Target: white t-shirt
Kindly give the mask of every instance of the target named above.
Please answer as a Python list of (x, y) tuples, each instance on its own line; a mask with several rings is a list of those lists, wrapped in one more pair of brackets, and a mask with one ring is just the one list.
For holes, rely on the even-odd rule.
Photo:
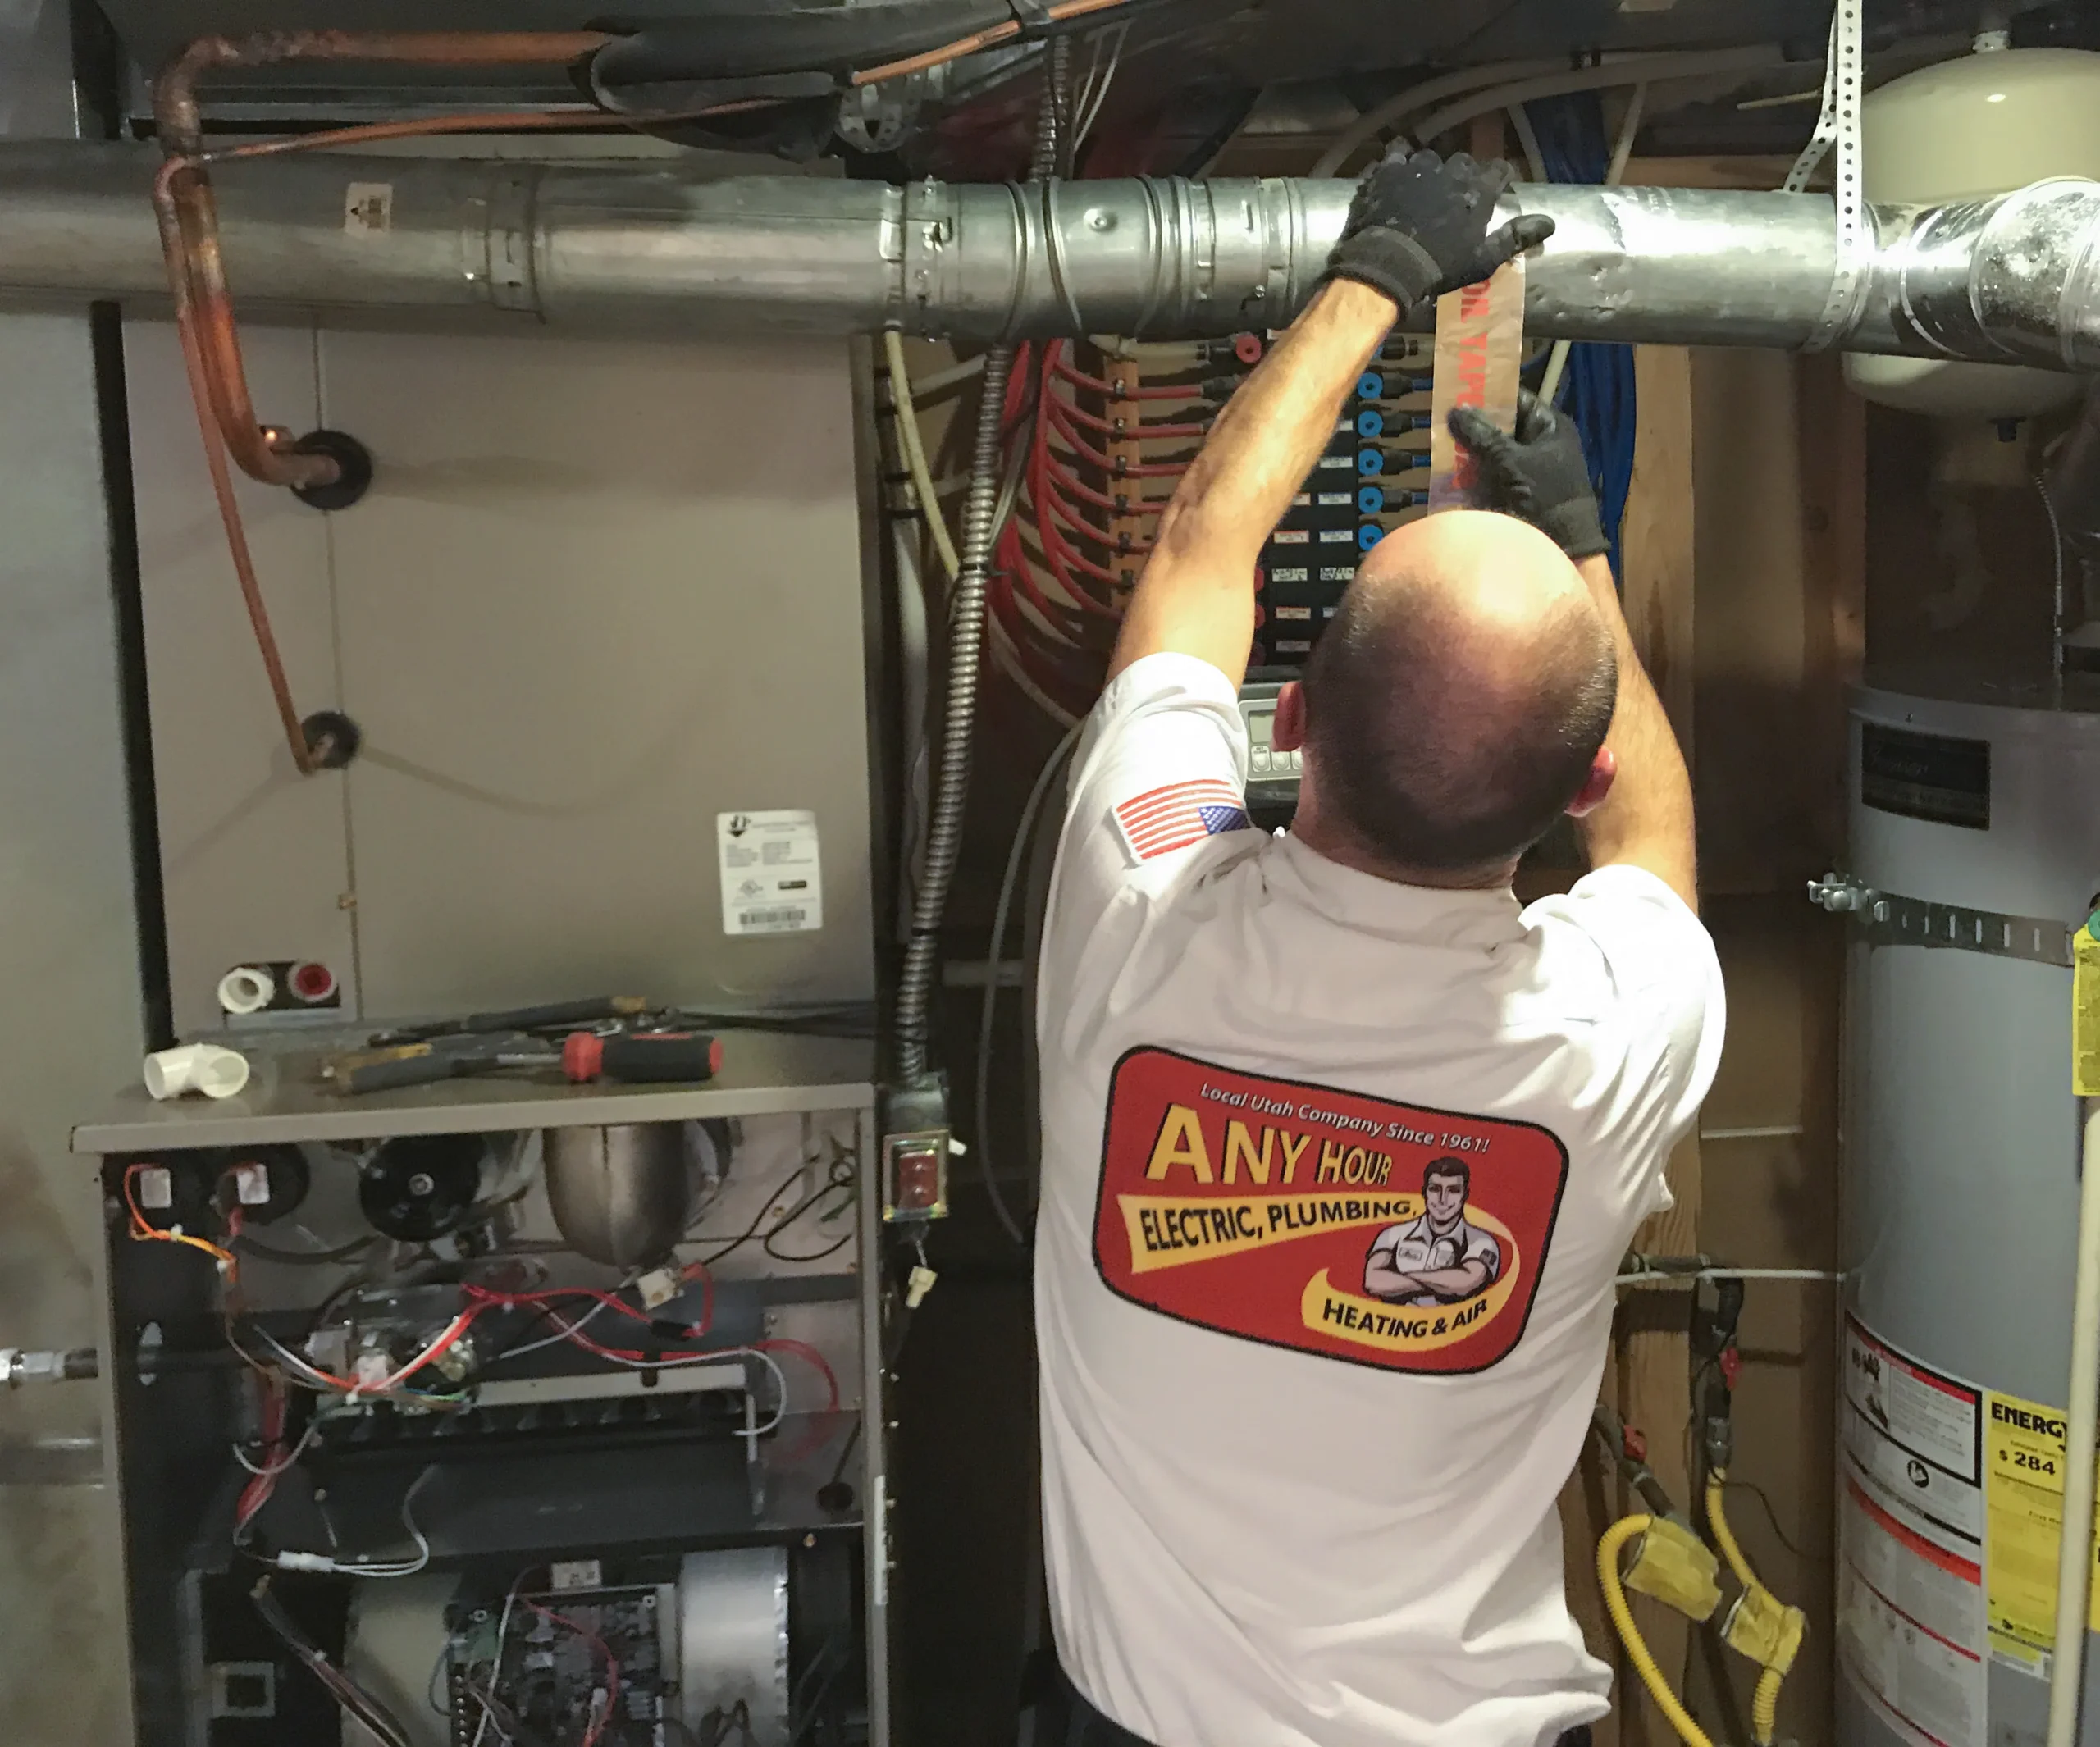
[(1249, 750), (1232, 686), (1201, 660), (1162, 653), (1135, 663), (1108, 687), (1081, 741), (1050, 902), (1039, 997), (1044, 1175), (1036, 1264), (1046, 1548), (1057, 1648), (1076, 1685), (1110, 1718), (1163, 1747), (1532, 1747), (1605, 1711), (1609, 1671), (1587, 1654), (1565, 1603), (1555, 1501), (1585, 1437), (1608, 1343), (1614, 1271), (1640, 1220), (1669, 1204), (1662, 1168), (1710, 1083), (1723, 1037), (1723, 991), (1712, 942), (1691, 910), (1649, 873), (1610, 866), (1526, 909), (1507, 891), (1446, 891), (1387, 883), (1248, 828), (1240, 804)]

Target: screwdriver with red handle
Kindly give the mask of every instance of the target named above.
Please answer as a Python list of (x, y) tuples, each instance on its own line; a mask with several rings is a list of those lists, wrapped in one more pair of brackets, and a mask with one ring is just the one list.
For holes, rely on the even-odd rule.
[(578, 1084), (603, 1079), (632, 1083), (705, 1081), (721, 1070), (724, 1051), (719, 1038), (703, 1033), (616, 1033), (604, 1034), (577, 1031), (565, 1039), (559, 1058), (566, 1079)]

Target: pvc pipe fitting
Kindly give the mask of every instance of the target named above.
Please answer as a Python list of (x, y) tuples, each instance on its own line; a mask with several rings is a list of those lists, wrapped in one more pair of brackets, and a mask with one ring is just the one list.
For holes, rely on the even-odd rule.
[(194, 1090), (212, 1098), (231, 1097), (244, 1089), (251, 1071), (247, 1058), (235, 1050), (200, 1042), (148, 1055), (144, 1062), (143, 1078), (146, 1089), (155, 1100), (169, 1100)]
[(244, 1015), (260, 1011), (269, 1006), (276, 993), (275, 980), (270, 972), (257, 966), (242, 965), (230, 970), (221, 978), (217, 992), (221, 1009), (231, 1015)]

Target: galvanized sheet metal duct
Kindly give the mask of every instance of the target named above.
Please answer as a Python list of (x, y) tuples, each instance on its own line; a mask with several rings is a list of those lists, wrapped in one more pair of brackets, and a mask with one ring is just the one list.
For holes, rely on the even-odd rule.
[[(888, 325), (979, 341), (1103, 332), (1176, 338), (1281, 325), (1308, 298), (1343, 220), (1354, 184), (1341, 180), (1125, 180), (1038, 185), (879, 184), (778, 176), (712, 177), (682, 166), (599, 162), (555, 165), (317, 155), (221, 166), (214, 171), (231, 279), (243, 306), (513, 312), (578, 331), (855, 332)], [(1824, 197), (1735, 191), (1521, 185), (1505, 206), (1554, 215), (1559, 230), (1528, 267), (1526, 325), (1543, 337), (1798, 348), (1811, 335), (1833, 270), (1833, 212)], [(2100, 369), (2100, 183), (2056, 180), (2006, 195), (1933, 209), (1876, 208), (1878, 253), (1845, 346), (1860, 350)], [(0, 290), (35, 295), (158, 298), (163, 279), (147, 192), (155, 157), (136, 146), (66, 142), (0, 145)], [(368, 191), (353, 219), (352, 184)]]

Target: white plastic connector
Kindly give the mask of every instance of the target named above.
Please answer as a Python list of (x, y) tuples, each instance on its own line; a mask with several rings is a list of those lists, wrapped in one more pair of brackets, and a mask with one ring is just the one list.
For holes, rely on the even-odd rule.
[(246, 1161), (236, 1165), (234, 1172), (237, 1202), (244, 1207), (267, 1206), (272, 1198), (268, 1166), (259, 1161)]
[(135, 1179), (135, 1197), (142, 1211), (165, 1211), (173, 1205), (173, 1182), (171, 1171), (167, 1167), (157, 1165), (145, 1165), (139, 1169)]
[(907, 1279), (907, 1289), (905, 1298), (905, 1307), (908, 1310), (916, 1311), (938, 1279), (936, 1272), (922, 1263), (913, 1267)]
[(195, 1090), (213, 1098), (231, 1097), (243, 1090), (249, 1079), (249, 1063), (240, 1052), (213, 1044), (198, 1042), (157, 1052), (144, 1058), (141, 1078), (150, 1096), (157, 1101), (171, 1099)]
[(660, 1307), (678, 1295), (682, 1285), (675, 1270), (667, 1267), (659, 1267), (642, 1275), (636, 1281), (636, 1288), (645, 1307), (653, 1311)]
[(336, 1562), (332, 1557), (324, 1554), (293, 1550), (284, 1550), (276, 1554), (275, 1562), (279, 1568), (289, 1571), (327, 1573), (336, 1572), (339, 1568)]
[(275, 980), (269, 971), (253, 965), (240, 965), (228, 971), (219, 981), (217, 996), (221, 1010), (229, 1014), (242, 1016), (260, 1011), (269, 1006), (276, 993)]

